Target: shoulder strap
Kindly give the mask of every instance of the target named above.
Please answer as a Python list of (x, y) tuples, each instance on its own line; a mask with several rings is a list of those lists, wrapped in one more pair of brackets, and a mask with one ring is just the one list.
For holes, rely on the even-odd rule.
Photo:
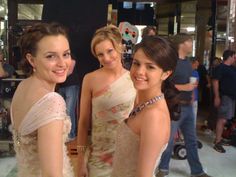
[(24, 120), (19, 128), (19, 132), (21, 135), (25, 135), (29, 134), (33, 132), (42, 126), (47, 124), (55, 120), (62, 120), (66, 118), (67, 117), (66, 112), (66, 107), (64, 99), (58, 94), (54, 92), (50, 94), (49, 94), (33, 107), (30, 113), (31, 114), (26, 115), (29, 116)]

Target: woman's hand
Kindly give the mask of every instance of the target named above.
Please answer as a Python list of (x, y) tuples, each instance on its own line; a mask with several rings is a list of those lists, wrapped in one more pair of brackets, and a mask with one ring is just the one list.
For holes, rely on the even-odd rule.
[(87, 164), (85, 162), (84, 158), (79, 158), (78, 161), (78, 177), (88, 177), (88, 173)]

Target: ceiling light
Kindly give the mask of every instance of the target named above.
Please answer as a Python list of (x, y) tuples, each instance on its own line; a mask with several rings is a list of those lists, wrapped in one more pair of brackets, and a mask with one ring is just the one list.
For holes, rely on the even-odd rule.
[(185, 29), (189, 32), (194, 32), (195, 31), (195, 27), (188, 27)]
[(228, 39), (229, 41), (233, 43), (234, 41), (234, 37), (233, 36), (229, 36)]
[(4, 9), (4, 7), (0, 6), (0, 11), (3, 11)]

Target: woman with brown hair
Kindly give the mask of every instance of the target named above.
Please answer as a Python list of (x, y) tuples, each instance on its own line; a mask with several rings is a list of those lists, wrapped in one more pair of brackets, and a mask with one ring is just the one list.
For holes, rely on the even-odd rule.
[(170, 132), (170, 125), (171, 117), (174, 118), (174, 113), (179, 110), (176, 110), (178, 92), (172, 84), (170, 78), (170, 76), (175, 69), (177, 63), (178, 55), (173, 46), (166, 40), (160, 37), (154, 36), (144, 38), (141, 42), (135, 46), (132, 66), (130, 71), (132, 80), (137, 91), (137, 94), (134, 107), (128, 118), (122, 122), (119, 128), (116, 143), (116, 149), (113, 168), (112, 177), (153, 177), (155, 168), (159, 162), (160, 158), (168, 143)]
[(66, 79), (71, 60), (69, 44), (66, 32), (60, 25), (56, 24), (39, 23), (29, 28), (21, 38), (20, 43), (21, 52), (24, 63), (24, 71), (29, 77), (22, 81), (18, 86), (13, 98), (11, 108), (11, 117), (13, 128), (13, 136), (14, 144), (18, 166), (18, 177), (72, 177), (74, 176), (72, 167), (70, 163), (65, 144), (66, 139), (70, 130), (71, 125), (70, 120), (66, 113), (66, 107), (64, 99), (57, 93), (55, 91), (56, 84), (64, 82)]

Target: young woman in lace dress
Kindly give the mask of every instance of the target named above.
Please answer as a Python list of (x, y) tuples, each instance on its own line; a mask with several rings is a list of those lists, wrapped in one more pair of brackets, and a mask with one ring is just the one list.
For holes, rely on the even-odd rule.
[(154, 176), (154, 171), (163, 151), (164, 151), (168, 142), (170, 133), (170, 117), (169, 109), (172, 109), (176, 103), (174, 100), (177, 95), (177, 91), (171, 83), (170, 80), (170, 76), (175, 68), (178, 58), (178, 54), (172, 45), (166, 40), (160, 37), (154, 36), (147, 36), (140, 43), (135, 46), (132, 66), (130, 71), (132, 80), (137, 91), (137, 94), (133, 111), (130, 113), (129, 118), (122, 122), (119, 128), (116, 143), (116, 148), (113, 167), (112, 177), (150, 177)]
[[(135, 95), (135, 90), (128, 71), (123, 68), (121, 59), (122, 53), (122, 43), (121, 45), (122, 38), (118, 28), (113, 26), (109, 26), (98, 29), (95, 33), (91, 45), (91, 49), (93, 54), (99, 61), (102, 66), (101, 68), (85, 75), (82, 87), (78, 134), (78, 167), (79, 177), (110, 177), (112, 168), (113, 156), (115, 149), (115, 139), (118, 125), (127, 117), (133, 106)], [(88, 137), (88, 131), (91, 123), (91, 145), (89, 144)], [(84, 154), (86, 149), (89, 149), (88, 162), (86, 163)]]
[(73, 177), (74, 175), (67, 153), (65, 144), (64, 144), (70, 130), (71, 125), (70, 120), (66, 114), (66, 108), (65, 103), (62, 97), (54, 91), (57, 83), (64, 82), (67, 76), (68, 69), (71, 63), (70, 50), (66, 32), (62, 27), (56, 24), (39, 23), (28, 29), (22, 37), (19, 43), (21, 50), (22, 57), (24, 61), (23, 69), (29, 77), (20, 83), (13, 97), (11, 109), (11, 116), (13, 127), (13, 136), (18, 166), (18, 177)]

